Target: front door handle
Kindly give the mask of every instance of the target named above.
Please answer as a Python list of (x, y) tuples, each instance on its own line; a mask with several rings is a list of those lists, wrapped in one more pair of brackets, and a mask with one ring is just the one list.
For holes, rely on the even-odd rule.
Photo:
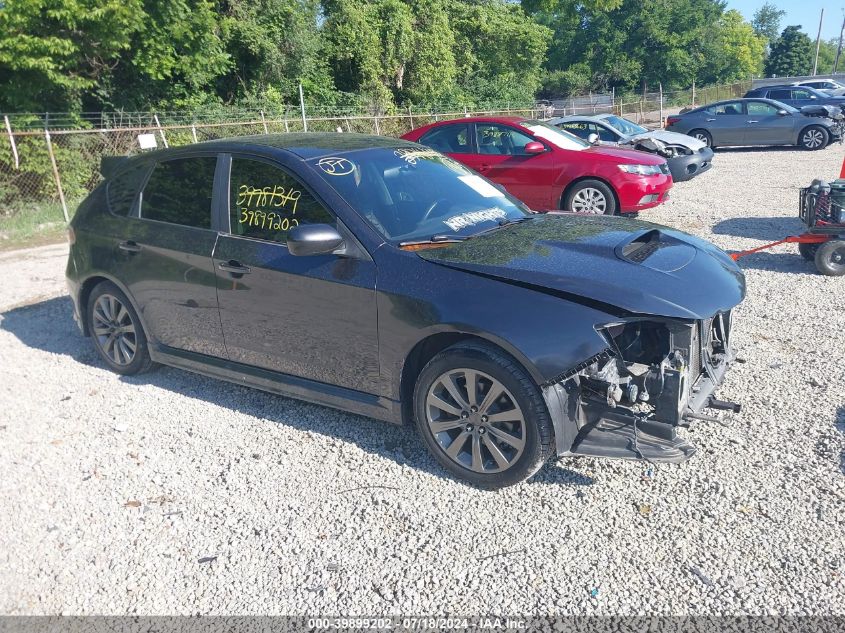
[(119, 249), (129, 253), (136, 253), (141, 250), (141, 246), (131, 240), (127, 240), (125, 241), (119, 242), (118, 247)]
[(714, 118), (707, 118), (706, 121), (711, 122), (716, 121), (716, 119)]
[(750, 123), (757, 123), (760, 121), (756, 120), (748, 120), (745, 122)]
[(491, 167), (491, 165), (487, 164), (481, 164), (479, 167), (478, 171), (480, 172), (484, 172), (489, 170)]
[(247, 266), (241, 264), (235, 260), (231, 260), (228, 262), (220, 263), (218, 266), (219, 269), (223, 271), (228, 272), (234, 275), (239, 275), (248, 274), (251, 272), (251, 268)]

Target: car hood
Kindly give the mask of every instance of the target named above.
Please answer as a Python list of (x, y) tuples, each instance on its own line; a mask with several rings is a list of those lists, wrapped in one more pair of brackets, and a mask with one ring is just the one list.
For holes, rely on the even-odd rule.
[(615, 146), (601, 145), (597, 145), (583, 150), (585, 153), (609, 157), (620, 163), (629, 163), (653, 165), (658, 165), (664, 162), (664, 159), (655, 155), (632, 149)]
[(445, 247), (418, 251), (419, 256), (434, 263), (560, 296), (566, 299), (594, 306), (612, 314), (642, 314), (687, 319), (704, 319), (730, 309), (744, 299), (745, 281), (742, 271), (725, 253), (708, 242), (659, 225), (622, 218), (555, 213), (548, 213)]
[(637, 138), (649, 138), (656, 139), (666, 144), (673, 145), (680, 145), (688, 148), (694, 152), (696, 152), (706, 147), (705, 143), (693, 137), (680, 133), (663, 130), (653, 130), (645, 133), (632, 135), (624, 138), (626, 143), (634, 142)]

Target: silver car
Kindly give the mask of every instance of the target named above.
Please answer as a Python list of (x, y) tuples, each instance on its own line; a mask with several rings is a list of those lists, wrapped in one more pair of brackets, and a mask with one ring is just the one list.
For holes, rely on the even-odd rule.
[(711, 147), (726, 146), (795, 145), (810, 150), (820, 150), (831, 142), (842, 138), (842, 131), (838, 120), (824, 116), (811, 116), (781, 102), (762, 98), (744, 98), (713, 103), (690, 111), (668, 117), (665, 129), (686, 134), (705, 142)]
[(550, 119), (548, 123), (570, 132), (594, 144), (619, 145), (657, 154), (666, 158), (674, 182), (685, 181), (710, 169), (712, 165), (713, 152), (705, 143), (683, 134), (661, 130), (650, 130), (615, 114), (606, 113), (595, 115), (572, 115)]

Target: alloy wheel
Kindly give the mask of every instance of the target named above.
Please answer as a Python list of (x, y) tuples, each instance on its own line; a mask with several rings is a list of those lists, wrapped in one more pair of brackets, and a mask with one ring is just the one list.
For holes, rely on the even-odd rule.
[(695, 136), (693, 137), (702, 142), (707, 146), (711, 145), (710, 144), (710, 140), (709, 136), (705, 133), (700, 132), (693, 135)]
[(604, 194), (597, 189), (590, 187), (585, 187), (575, 193), (572, 199), (572, 211), (580, 213), (597, 214), (605, 214), (607, 207), (607, 200)]
[(809, 129), (803, 136), (803, 142), (804, 146), (810, 149), (814, 149), (821, 146), (824, 141), (824, 136), (821, 130), (815, 129)]
[(427, 392), (425, 405), (426, 419), (429, 429), (444, 454), (460, 466), (481, 473), (493, 473), (505, 471), (517, 461), (524, 451), (526, 440), (526, 425), (523, 413), (516, 400), (501, 382), (482, 372), (466, 368), (448, 370), (432, 383)]
[(137, 349), (137, 339), (135, 325), (126, 306), (116, 297), (107, 293), (98, 297), (94, 305), (93, 314), (92, 331), (100, 348), (107, 357), (117, 365), (123, 366), (129, 365), (135, 357)]

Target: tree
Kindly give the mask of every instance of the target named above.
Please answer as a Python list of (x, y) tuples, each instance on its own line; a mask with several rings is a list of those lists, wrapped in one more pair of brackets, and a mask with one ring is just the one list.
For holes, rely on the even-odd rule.
[(754, 14), (751, 24), (756, 34), (765, 38), (769, 44), (777, 39), (782, 18), (786, 15), (786, 11), (778, 8), (776, 5), (770, 2), (765, 2)]
[(731, 82), (747, 79), (750, 75), (758, 75), (762, 74), (766, 41), (763, 36), (756, 34), (751, 24), (745, 21), (740, 13), (735, 10), (729, 10), (719, 20), (714, 41), (714, 54), (711, 59), (712, 81)]
[(806, 75), (810, 73), (812, 69), (814, 50), (813, 43), (809, 36), (801, 31), (801, 26), (787, 26), (779, 37), (771, 46), (770, 53), (765, 65), (766, 75), (778, 77), (785, 77)]
[(9, 111), (41, 111), (50, 110), (67, 111), (80, 109), (85, 92), (96, 90), (98, 83), (104, 80), (128, 50), (143, 18), (142, 0), (15, 0), (0, 8), (0, 83), (4, 88), (0, 93), (0, 108)]

